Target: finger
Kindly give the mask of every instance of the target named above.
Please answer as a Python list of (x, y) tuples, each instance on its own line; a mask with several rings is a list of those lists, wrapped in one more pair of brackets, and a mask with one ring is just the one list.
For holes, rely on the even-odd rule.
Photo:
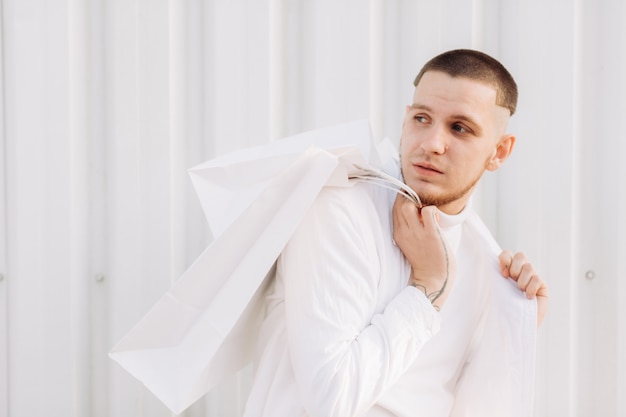
[(513, 256), (512, 261), (509, 268), (509, 274), (512, 279), (517, 280), (520, 275), (522, 271), (523, 266), (528, 263), (525, 253), (519, 252)]
[(406, 204), (410, 202), (405, 197), (398, 194), (394, 203), (393, 209), (393, 213), (394, 227), (404, 229), (409, 228), (409, 219), (415, 216), (410, 214), (410, 206), (414, 206), (414, 204)]
[(500, 266), (501, 272), (503, 276), (508, 278), (510, 276), (509, 269), (510, 266), (513, 258), (513, 255), (511, 251), (507, 250), (503, 250), (498, 257)]
[(525, 293), (528, 299), (531, 299), (537, 296), (538, 293), (544, 284), (542, 280), (539, 276), (535, 275), (533, 275), (528, 283), (525, 288)]
[(397, 195), (392, 208), (393, 216), (392, 215), (394, 229), (398, 229), (403, 221), (404, 220), (401, 211), (401, 201), (399, 200), (400, 196), (398, 195)]
[(395, 211), (399, 211), (401, 210), (402, 202), (403, 204), (402, 198), (398, 193), (395, 198), (392, 210)]
[(404, 219), (409, 228), (411, 229), (422, 228), (422, 223), (420, 219), (419, 210), (417, 206), (413, 203), (405, 198), (405, 203), (402, 204), (401, 209)]
[(421, 218), (425, 228), (429, 230), (434, 230), (438, 228), (438, 224), (437, 220), (438, 216), (437, 208), (434, 206), (426, 206), (421, 208)]
[(541, 324), (543, 320), (546, 315), (548, 308), (548, 297), (546, 296), (540, 296), (538, 292), (537, 297), (537, 326), (539, 327)]
[(519, 274), (514, 278), (517, 282), (518, 286), (521, 290), (525, 291), (527, 287), (533, 278), (533, 277), (537, 276), (535, 271), (533, 265), (529, 263), (525, 263), (522, 268)]
[(541, 285), (536, 294), (537, 297), (542, 298), (548, 299), (550, 295), (550, 290), (548, 286), (545, 281), (541, 280)]
[(397, 194), (392, 210), (393, 237), (393, 244), (397, 246), (399, 241), (400, 243), (404, 240), (404, 236), (408, 230), (408, 226), (404, 215), (402, 212), (402, 206), (404, 198), (398, 195)]

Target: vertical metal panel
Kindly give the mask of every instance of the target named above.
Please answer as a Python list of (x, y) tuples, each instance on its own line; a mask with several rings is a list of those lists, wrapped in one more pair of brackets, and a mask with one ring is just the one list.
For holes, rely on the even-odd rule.
[(378, 137), (374, 136), (378, 140), (387, 138), (397, 145), (399, 138), (400, 127), (404, 114), (404, 106), (409, 103), (412, 93), (411, 89), (412, 81), (410, 76), (402, 77), (408, 72), (412, 72), (413, 68), (407, 68), (404, 58), (407, 54), (402, 52), (401, 41), (408, 36), (400, 25), (402, 14), (406, 12), (398, 1), (391, 2), (384, 2), (384, 22), (381, 22), (384, 29), (384, 41), (381, 59), (384, 68), (380, 71), (384, 74), (383, 85), (382, 108), (378, 108), (382, 117), (381, 131)]
[(268, 88), (269, 74), (269, 31), (268, 24), (269, 10), (266, 2), (251, 2), (240, 0), (233, 1), (215, 1), (212, 10), (212, 20), (206, 23), (212, 30), (211, 60), (208, 65), (212, 66), (212, 81), (213, 95), (214, 123), (208, 137), (214, 141), (216, 154), (220, 154), (244, 147), (267, 143), (269, 139), (269, 97)]
[(287, 107), (286, 97), (287, 83), (286, 77), (288, 68), (286, 63), (288, 35), (286, 31), (287, 7), (285, 0), (269, 0), (269, 15), (268, 19), (269, 27), (269, 101), (269, 139), (272, 141), (287, 136), (287, 129), (285, 118)]
[(369, 17), (370, 28), (369, 35), (369, 110), (368, 114), (373, 137), (375, 141), (381, 140), (384, 136), (385, 100), (385, 56), (384, 49), (386, 40), (385, 33), (386, 13), (385, 2), (382, 0), (370, 0)]
[[(623, 215), (626, 211), (626, 165), (621, 159), (618, 163), (618, 171), (616, 181), (618, 187), (615, 202), (616, 226), (614, 230), (617, 238), (616, 249), (617, 260), (608, 260), (608, 262), (616, 267), (615, 275), (617, 284), (615, 294), (617, 309), (616, 321), (617, 325), (617, 356), (616, 361), (617, 385), (613, 388), (617, 393), (617, 416), (626, 415), (626, 398), (623, 394), (626, 390), (626, 343), (626, 262), (621, 261), (626, 258), (626, 216)], [(619, 77), (619, 83), (616, 87), (616, 93), (621, 97), (619, 110), (623, 115), (626, 111), (626, 103), (624, 99), (626, 95), (626, 84), (623, 77)], [(615, 154), (621, 156), (626, 155), (626, 140), (618, 140), (614, 150)], [(626, 28), (622, 27), (621, 31), (616, 38), (616, 42), (621, 45), (626, 45)], [(617, 61), (622, 71), (626, 71), (626, 55), (622, 51)], [(613, 15), (618, 17), (620, 13), (626, 13), (624, 4), (621, 9)]]
[(9, 414), (13, 416), (42, 415), (51, 410), (64, 415), (73, 415), (73, 391), (68, 378), (72, 365), (71, 350), (69, 344), (71, 329), (69, 250), (71, 192), (68, 179), (70, 175), (68, 88), (68, 84), (67, 5), (62, 2), (23, 2), (5, 1), (3, 5), (5, 74), (7, 177), (8, 256), (11, 261), (10, 275), (14, 277), (13, 285), (9, 287), (9, 316), (12, 321), (9, 327), (10, 385)]
[(7, 243), (8, 234), (7, 225), (7, 192), (6, 188), (7, 176), (7, 161), (5, 147), (6, 140), (5, 129), (5, 89), (4, 84), (5, 80), (4, 75), (4, 35), (3, 12), (2, 4), (0, 1), (0, 417), (8, 417), (9, 385), (9, 360), (8, 349), (9, 325), (7, 288), (8, 284)]
[[(104, 108), (108, 125), (105, 147), (106, 162), (104, 168), (107, 174), (106, 192), (108, 232), (106, 252), (108, 256), (107, 286), (110, 303), (110, 346), (114, 344), (148, 309), (166, 290), (171, 282), (169, 204), (170, 191), (169, 172), (169, 28), (168, 1), (149, 2), (105, 1), (105, 24), (106, 62), (105, 80), (107, 87)], [(165, 416), (171, 414), (143, 386), (110, 361), (110, 415)]]
[[(606, 263), (615, 267), (614, 274), (616, 286), (613, 299), (617, 306), (616, 323), (617, 342), (615, 363), (616, 385), (612, 388), (616, 393), (617, 402), (616, 407), (616, 416), (626, 415), (626, 398), (623, 394), (626, 390), (626, 347), (626, 262), (621, 261), (626, 258), (626, 204), (626, 165), (623, 160), (623, 156), (626, 155), (626, 141), (623, 135), (610, 143), (614, 158), (611, 162), (617, 165), (616, 177), (612, 183), (618, 187), (612, 191), (613, 197), (612, 201), (613, 211), (611, 215), (616, 223), (612, 229), (615, 240), (615, 250), (612, 254), (616, 259), (606, 259)], [(626, 45), (626, 28), (622, 25), (616, 25), (613, 42), (620, 47), (616, 56), (610, 53), (610, 48), (604, 52), (611, 55), (610, 62), (614, 62), (617, 68), (613, 70), (613, 77), (617, 69), (622, 75), (626, 70), (626, 53), (623, 46)], [(614, 90), (614, 98), (618, 104), (613, 110), (613, 118), (617, 112), (622, 115), (626, 112), (626, 82), (621, 74), (615, 81), (612, 77), (605, 79), (606, 87)], [(617, 9), (610, 10), (613, 26), (620, 15), (626, 14), (626, 6), (621, 1)]]
[(299, 61), (299, 72), (297, 80), (289, 87), (297, 91), (296, 99), (290, 101), (295, 107), (295, 112), (299, 114), (299, 130), (305, 130), (368, 117), (369, 107), (369, 30), (370, 13), (366, 3), (354, 0), (339, 2), (326, 0), (317, 2), (303, 2), (299, 4), (297, 33), (289, 36), (294, 36), (300, 40), (297, 55), (292, 58)]
[(93, 0), (88, 2), (86, 19), (88, 30), (88, 50), (86, 56), (89, 81), (86, 87), (87, 105), (90, 111), (88, 128), (89, 148), (86, 158), (88, 162), (89, 182), (88, 198), (89, 204), (90, 267), (87, 279), (89, 280), (89, 307), (90, 327), (85, 344), (90, 345), (90, 383), (91, 391), (89, 395), (90, 407), (89, 417), (104, 417), (112, 415), (110, 409), (109, 370), (111, 366), (107, 356), (111, 343), (109, 322), (109, 278), (107, 262), (108, 225), (107, 220), (107, 174), (105, 170), (108, 155), (105, 143), (110, 129), (105, 111), (105, 96), (107, 91), (106, 62), (107, 56), (105, 48), (105, 0)]
[(90, 175), (89, 170), (90, 154), (89, 149), (91, 140), (90, 133), (91, 114), (89, 88), (90, 83), (89, 56), (88, 10), (84, 1), (73, 0), (68, 3), (68, 80), (67, 91), (69, 124), (68, 129), (69, 176), (67, 185), (69, 189), (69, 232), (67, 237), (69, 241), (69, 273), (67, 278), (69, 282), (69, 339), (67, 349), (71, 357), (70, 370), (68, 377), (72, 391), (71, 402), (71, 411), (74, 416), (88, 415), (91, 411), (91, 357), (90, 330), (91, 326), (90, 291), (90, 265), (91, 231), (89, 215), (89, 203)]
[(169, 89), (169, 153), (168, 158), (170, 162), (169, 179), (170, 194), (169, 198), (170, 216), (170, 249), (171, 265), (170, 276), (173, 282), (181, 275), (185, 268), (185, 258), (184, 254), (186, 250), (185, 233), (185, 212), (186, 198), (184, 185), (187, 180), (185, 153), (188, 136), (186, 115), (188, 111), (188, 82), (193, 80), (188, 80), (188, 46), (189, 40), (186, 29), (188, 25), (188, 1), (169, 0), (169, 77), (168, 81)]
[[(102, 81), (105, 86), (102, 108), (105, 122), (104, 137), (100, 144), (101, 156), (100, 165), (104, 175), (102, 185), (105, 220), (107, 227), (103, 250), (104, 256), (103, 272), (106, 279), (105, 283), (108, 294), (106, 310), (108, 315), (107, 340), (110, 347), (130, 328), (133, 320), (141, 315), (133, 310), (137, 308), (138, 285), (133, 277), (139, 277), (131, 258), (135, 255), (132, 240), (124, 235), (124, 231), (132, 232), (135, 221), (129, 215), (135, 204), (132, 198), (135, 193), (119, 185), (124, 184), (129, 187), (133, 180), (129, 174), (125, 183), (123, 177), (132, 171), (134, 159), (133, 154), (134, 120), (136, 116), (136, 101), (134, 95), (124, 96), (135, 90), (133, 77), (135, 44), (134, 19), (136, 12), (135, 2), (126, 2), (123, 7), (119, 1), (102, 2), (103, 72)], [(127, 374), (109, 361), (107, 365), (108, 377), (107, 389), (109, 414), (119, 416), (142, 415), (140, 410), (141, 392), (139, 385)]]
[[(582, 116), (579, 122), (581, 138), (580, 182), (575, 185), (580, 189), (579, 200), (581, 219), (580, 227), (581, 233), (580, 252), (577, 257), (575, 276), (580, 286), (580, 296), (578, 300), (579, 321), (577, 326), (580, 355), (578, 362), (578, 390), (576, 394), (581, 415), (617, 415), (618, 398), (622, 393), (609, 387), (616, 387), (618, 382), (616, 363), (620, 323), (618, 321), (618, 305), (623, 298), (623, 294), (617, 294), (619, 275), (616, 259), (623, 258), (624, 254), (617, 252), (620, 246), (614, 216), (619, 194), (623, 192), (624, 186), (618, 182), (620, 166), (623, 157), (614, 151), (619, 148), (616, 141), (624, 139), (617, 136), (612, 122), (619, 119), (625, 110), (623, 93), (624, 53), (623, 48), (615, 48), (607, 40), (620, 38), (624, 32), (616, 9), (609, 9), (609, 3), (594, 4), (584, 3), (582, 8), (581, 81)], [(586, 271), (593, 271), (595, 279), (585, 279)]]
[(188, 3), (186, 22), (187, 63), (185, 76), (187, 80), (186, 85), (186, 103), (184, 147), (185, 145), (184, 182), (180, 186), (184, 188), (186, 201), (184, 214), (185, 224), (186, 249), (184, 254), (185, 258), (185, 266), (189, 266), (206, 247), (211, 238), (210, 232), (191, 182), (186, 173), (186, 169), (194, 166), (208, 159), (213, 153), (215, 139), (209, 135), (214, 124), (214, 111), (210, 97), (212, 97), (210, 86), (213, 80), (212, 71), (211, 48), (213, 44), (211, 32), (212, 28), (207, 22), (211, 12), (211, 3), (204, 0), (193, 0)]

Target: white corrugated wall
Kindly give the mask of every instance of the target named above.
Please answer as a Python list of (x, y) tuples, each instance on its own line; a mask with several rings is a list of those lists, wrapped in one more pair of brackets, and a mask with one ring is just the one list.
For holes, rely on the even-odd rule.
[[(478, 207), (504, 247), (527, 252), (551, 285), (553, 295), (549, 315), (539, 333), (536, 416), (626, 416), (626, 131), (622, 129), (626, 105), (626, 3), (618, 0), (440, 0), (0, 0), (0, 417), (69, 416), (159, 417), (171, 415), (155, 398), (107, 357), (107, 352), (212, 240), (185, 169), (224, 152), (270, 141), (299, 131), (370, 117), (375, 137), (398, 138), (404, 105), (411, 99), (413, 78), (426, 59), (443, 50), (459, 47), (479, 48), (499, 58), (514, 74), (521, 90), (519, 109), (510, 126), (519, 139), (513, 156), (498, 173), (486, 176), (477, 199)], [(240, 416), (251, 378), (245, 371), (192, 407), (185, 416)]]

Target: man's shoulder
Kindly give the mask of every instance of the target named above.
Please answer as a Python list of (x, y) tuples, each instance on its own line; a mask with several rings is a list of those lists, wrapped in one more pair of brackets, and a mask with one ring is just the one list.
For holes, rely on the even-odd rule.
[(332, 186), (323, 188), (315, 202), (314, 206), (319, 210), (327, 210), (332, 209), (337, 210), (347, 210), (351, 212), (357, 211), (361, 212), (370, 210), (381, 204), (385, 204), (385, 195), (378, 192), (377, 187), (369, 184), (356, 183), (349, 186), (341, 187)]
[(477, 249), (481, 249), (490, 254), (497, 256), (500, 254), (501, 250), (500, 246), (496, 240), (492, 233), (480, 217), (475, 211), (470, 209), (471, 210), (465, 223), (470, 232), (473, 236), (473, 240), (475, 241)]
[(347, 187), (325, 187), (319, 194), (302, 223), (317, 229), (327, 229), (333, 233), (342, 230), (351, 230), (357, 233), (371, 234), (380, 229), (390, 215), (390, 210), (385, 200), (385, 195), (378, 192), (378, 186), (361, 183), (357, 183)]

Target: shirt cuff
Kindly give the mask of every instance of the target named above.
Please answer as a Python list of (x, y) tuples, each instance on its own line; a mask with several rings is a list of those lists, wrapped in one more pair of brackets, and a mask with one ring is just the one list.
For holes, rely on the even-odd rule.
[(395, 342), (401, 343), (401, 339), (407, 338), (405, 342), (411, 351), (416, 352), (420, 350), (426, 342), (439, 332), (441, 319), (440, 313), (435, 309), (423, 293), (414, 287), (409, 286), (401, 291), (387, 307), (384, 313), (385, 319), (389, 327), (390, 333), (395, 335)]

